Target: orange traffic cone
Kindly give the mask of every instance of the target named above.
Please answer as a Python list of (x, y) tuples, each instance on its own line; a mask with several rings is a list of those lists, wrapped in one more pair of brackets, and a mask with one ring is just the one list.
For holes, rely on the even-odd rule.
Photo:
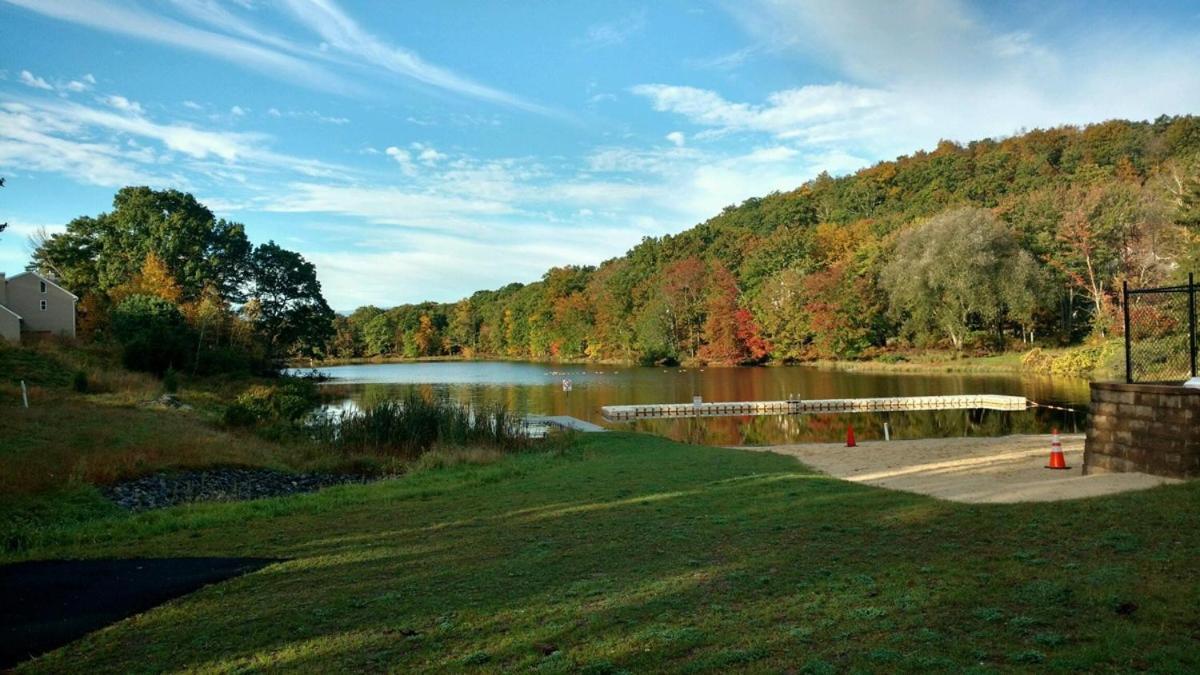
[(1057, 428), (1053, 428), (1052, 437), (1050, 463), (1045, 467), (1049, 469), (1065, 470), (1070, 468), (1066, 464)]
[(856, 442), (854, 430), (852, 425), (849, 425), (847, 435), (846, 447), (856, 447)]

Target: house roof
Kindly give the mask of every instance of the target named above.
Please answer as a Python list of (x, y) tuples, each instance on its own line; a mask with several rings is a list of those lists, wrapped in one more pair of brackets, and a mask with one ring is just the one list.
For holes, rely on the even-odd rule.
[(3, 305), (0, 305), (0, 310), (3, 310), (9, 314), (15, 317), (19, 320), (23, 320), (21, 316), (17, 314), (7, 307)]
[(79, 297), (59, 285), (52, 280), (36, 272), (28, 271), (6, 278), (9, 282), (22, 277), (30, 275), (34, 276), (52, 286), (69, 295), (77, 301)]

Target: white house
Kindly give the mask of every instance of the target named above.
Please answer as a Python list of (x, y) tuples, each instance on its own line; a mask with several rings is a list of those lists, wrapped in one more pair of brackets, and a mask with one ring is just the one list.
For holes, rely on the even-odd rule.
[(0, 338), (19, 343), (21, 333), (41, 333), (74, 337), (76, 333), (76, 308), (77, 296), (64, 289), (51, 280), (35, 272), (26, 272), (9, 277), (0, 272)]

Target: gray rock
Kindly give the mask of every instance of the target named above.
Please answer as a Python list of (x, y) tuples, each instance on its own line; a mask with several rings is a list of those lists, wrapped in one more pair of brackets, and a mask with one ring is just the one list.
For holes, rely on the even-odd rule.
[(101, 492), (118, 506), (133, 511), (142, 511), (199, 501), (239, 501), (311, 492), (334, 485), (370, 482), (371, 478), (357, 475), (317, 473), (296, 474), (267, 469), (218, 468), (214, 469), (162, 472), (100, 488)]

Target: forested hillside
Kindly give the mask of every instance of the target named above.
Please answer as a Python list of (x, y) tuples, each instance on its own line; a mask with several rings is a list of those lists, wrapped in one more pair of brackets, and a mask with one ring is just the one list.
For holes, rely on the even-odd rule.
[(944, 140), (936, 149), (884, 162), (839, 179), (824, 174), (792, 191), (747, 200), (682, 233), (644, 240), (625, 255), (592, 267), (554, 267), (538, 282), (480, 291), (456, 303), (360, 308), (347, 317), (338, 317), (330, 357), (469, 355), (502, 357), (746, 363), (868, 356), (886, 347), (929, 346), (998, 350), (1025, 342), (1066, 345), (1117, 331), (1121, 281), (1141, 286), (1180, 277), (1195, 266), (1200, 229), (1200, 118), (1187, 116), (1144, 122), (1111, 121), (1081, 128), (1068, 126), (962, 145)]

